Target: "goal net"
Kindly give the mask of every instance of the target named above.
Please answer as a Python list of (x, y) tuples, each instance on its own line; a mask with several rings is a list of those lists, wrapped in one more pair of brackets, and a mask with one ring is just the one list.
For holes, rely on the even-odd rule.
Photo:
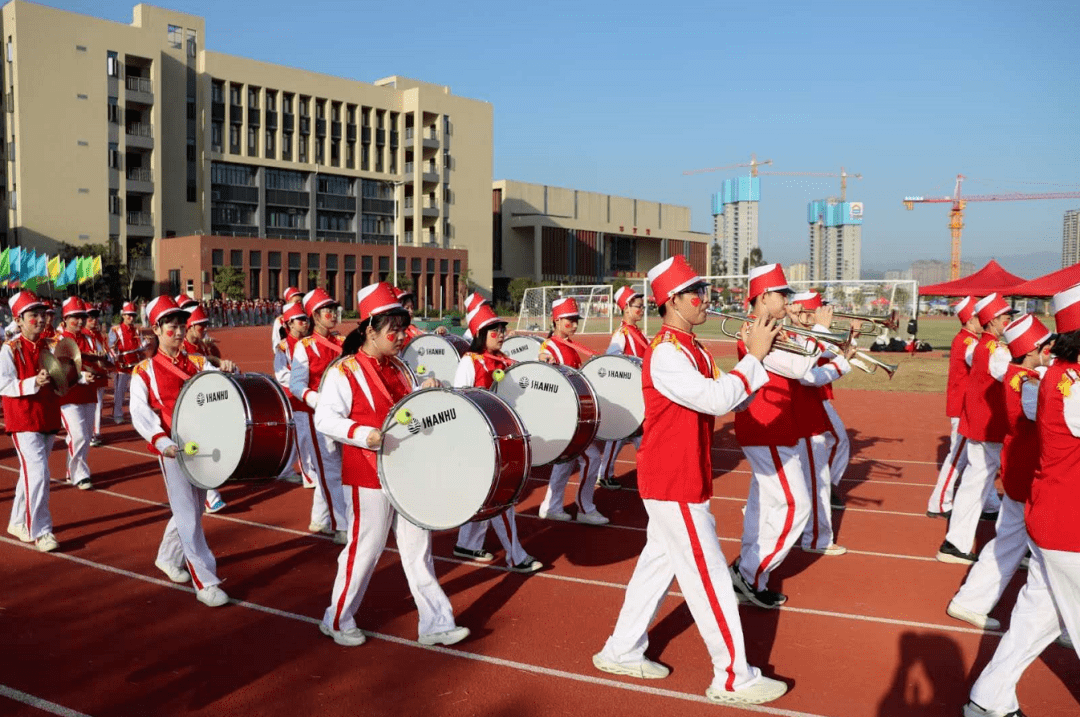
[(611, 333), (613, 329), (613, 306), (611, 285), (567, 285), (527, 288), (523, 296), (516, 328), (520, 331), (535, 331), (542, 332), (550, 329), (552, 305), (556, 300), (563, 298), (573, 298), (577, 304), (582, 317), (578, 327), (578, 333)]

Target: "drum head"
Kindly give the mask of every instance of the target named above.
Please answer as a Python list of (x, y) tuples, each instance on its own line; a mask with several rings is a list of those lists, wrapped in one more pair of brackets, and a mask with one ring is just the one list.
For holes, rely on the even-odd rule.
[[(432, 530), (443, 530), (458, 527), (471, 520), (484, 504), (495, 478), (497, 467), (495, 433), (482, 411), (464, 395), (449, 389), (435, 388), (415, 392), (402, 399), (392, 410), (383, 428), (383, 445), (380, 451), (378, 467), (383, 490), (396, 510), (417, 526)], [(406, 424), (399, 423), (394, 417), (404, 408), (411, 412), (413, 418)]]
[(642, 384), (642, 362), (640, 358), (612, 354), (597, 356), (589, 360), (581, 369), (581, 373), (594, 388), (600, 410), (600, 419), (596, 438), (607, 441), (624, 439), (634, 434), (641, 428), (645, 414)]
[(516, 361), (522, 362), (529, 361), (537, 361), (539, 357), (539, 351), (542, 344), (542, 340), (534, 336), (515, 336), (507, 339), (503, 342), (502, 352), (508, 357)]
[(457, 366), (462, 355), (456, 343), (436, 334), (426, 334), (412, 339), (404, 348), (401, 355), (402, 360), (414, 371), (421, 382), (429, 378), (435, 378), (447, 386), (452, 385)]
[[(238, 467), (245, 449), (248, 415), (247, 400), (229, 374), (216, 371), (206, 371), (197, 374), (185, 382), (174, 407), (172, 425), (172, 440), (181, 448), (177, 458), (181, 469), (190, 482), (203, 489), (215, 489), (224, 484)], [(188, 456), (183, 447), (190, 443), (197, 444), (198, 452)]]
[(508, 403), (519, 416), (529, 434), (533, 466), (545, 465), (558, 459), (570, 443), (577, 429), (580, 412), (578, 395), (559, 367), (539, 362), (526, 362), (513, 365), (506, 370), (503, 380), (496, 384), (496, 394)]

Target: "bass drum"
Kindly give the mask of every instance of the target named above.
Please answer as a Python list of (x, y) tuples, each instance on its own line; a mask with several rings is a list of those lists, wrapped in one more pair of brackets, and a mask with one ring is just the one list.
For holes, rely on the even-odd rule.
[(175, 404), (172, 417), (172, 439), (181, 448), (177, 458), (181, 470), (190, 483), (201, 489), (215, 489), (232, 480), (273, 478), (281, 474), (288, 462), (295, 439), (293, 414), (286, 395), (278, 383), (269, 376), (253, 373), (238, 375), (217, 371), (202, 371), (185, 381)]
[(617, 354), (595, 356), (584, 364), (580, 372), (591, 384), (596, 394), (601, 418), (597, 431), (597, 439), (607, 441), (622, 440), (641, 433), (645, 412), (642, 382), (642, 358)]
[(534, 466), (571, 461), (582, 453), (595, 438), (599, 419), (599, 412), (596, 396), (590, 384), (575, 370), (566, 366), (535, 362), (516, 363), (506, 369), (502, 380), (495, 384), (495, 392), (508, 403), (521, 418), (529, 434)]
[(529, 361), (537, 361), (543, 340), (535, 336), (529, 335), (521, 335), (508, 338), (504, 341), (502, 348), (502, 352), (508, 357), (516, 361), (522, 362)]
[(441, 335), (425, 334), (412, 339), (401, 352), (401, 358), (417, 376), (420, 381), (430, 378), (435, 378), (446, 386), (451, 386), (461, 357), (468, 351), (469, 343), (459, 336), (452, 334)]
[(414, 525), (431, 530), (445, 530), (496, 516), (518, 502), (532, 465), (528, 436), (520, 419), (504, 401), (487, 390), (475, 388), (451, 389), (433, 388), (412, 392), (394, 406), (382, 427), (383, 439), (378, 458), (378, 471), (383, 490), (393, 507)]

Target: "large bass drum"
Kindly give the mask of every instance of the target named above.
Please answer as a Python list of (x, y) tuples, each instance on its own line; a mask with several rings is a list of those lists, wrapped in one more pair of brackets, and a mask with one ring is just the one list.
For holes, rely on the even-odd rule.
[(493, 517), (517, 503), (527, 479), (531, 463), (528, 436), (520, 419), (505, 402), (487, 390), (475, 388), (450, 389), (433, 388), (412, 392), (394, 406), (382, 428), (383, 437), (378, 459), (378, 472), (384, 493), (397, 511), (416, 526), (432, 530), (443, 530)]
[(538, 337), (530, 335), (519, 335), (505, 339), (501, 351), (507, 356), (515, 361), (521, 362), (528, 361), (537, 361), (543, 340)]
[(202, 371), (185, 381), (175, 404), (172, 417), (172, 439), (181, 448), (177, 457), (182, 473), (194, 486), (204, 489), (215, 489), (231, 480), (273, 478), (281, 474), (288, 463), (295, 438), (295, 429), (292, 411), (285, 393), (275, 380), (263, 374), (251, 373), (239, 375), (217, 371)]
[(598, 355), (587, 361), (580, 372), (591, 384), (596, 394), (600, 410), (600, 420), (596, 435), (597, 439), (607, 441), (620, 440), (639, 434), (642, 428), (645, 413), (642, 383), (642, 358), (618, 354)]
[(458, 364), (462, 356), (468, 351), (469, 343), (459, 336), (452, 334), (441, 335), (425, 334), (412, 339), (401, 352), (401, 358), (413, 371), (421, 381), (433, 377), (448, 387), (452, 385)]

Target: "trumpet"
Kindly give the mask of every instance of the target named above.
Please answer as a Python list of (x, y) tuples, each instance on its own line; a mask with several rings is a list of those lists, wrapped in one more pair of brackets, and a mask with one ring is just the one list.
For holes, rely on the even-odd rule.
[(834, 312), (833, 317), (842, 321), (834, 321), (830, 326), (831, 331), (843, 331), (850, 328), (860, 335), (880, 335), (889, 330), (897, 331), (899, 327), (899, 312), (894, 309), (887, 317), (851, 314)]
[[(785, 326), (784, 331), (829, 344), (843, 345), (849, 341), (849, 334), (817, 331), (794, 326)], [(721, 331), (725, 336), (735, 339), (741, 338), (737, 332), (727, 329), (728, 322), (736, 322), (740, 324), (749, 323), (755, 321), (751, 317), (739, 314), (731, 314), (714, 310), (708, 309), (706, 314), (722, 318)], [(813, 356), (819, 353), (817, 349), (799, 345), (782, 334), (780, 334), (774, 342), (775, 349), (803, 356)]]

